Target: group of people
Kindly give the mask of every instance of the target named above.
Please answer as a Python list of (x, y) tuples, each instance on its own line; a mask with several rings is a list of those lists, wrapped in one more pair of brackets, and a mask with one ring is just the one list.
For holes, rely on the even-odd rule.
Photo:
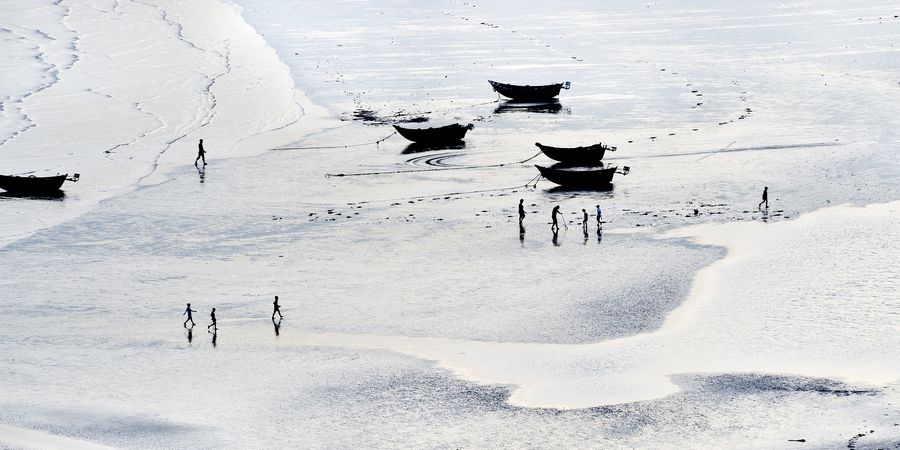
[[(559, 205), (555, 205), (551, 212), (551, 219), (552, 221), (551, 230), (556, 231), (560, 228), (559, 227), (557, 216), (562, 216)], [(526, 215), (524, 204), (524, 199), (520, 199), (518, 207), (519, 219), (519, 225), (522, 226)], [(602, 217), (602, 210), (599, 204), (595, 206), (596, 216), (596, 222), (598, 227), (601, 227), (603, 222)], [(582, 209), (582, 227), (587, 228), (589, 220), (589, 215), (585, 209)]]
[[(555, 232), (559, 230), (557, 215), (562, 216), (559, 204), (553, 207), (551, 214), (551, 218), (552, 222), (551, 229)], [(524, 204), (524, 199), (520, 199), (518, 206), (519, 224), (521, 229), (526, 215)], [(762, 195), (762, 200), (757, 207), (761, 209), (764, 204), (766, 209), (768, 209), (768, 187), (765, 185)], [(596, 221), (598, 228), (602, 226), (602, 211), (599, 204), (595, 206), (596, 212)], [(586, 229), (589, 219), (589, 215), (585, 209), (582, 209), (583, 220), (582, 221), (582, 227)], [(699, 212), (695, 209), (694, 211), (695, 215)]]
[[(186, 328), (189, 321), (192, 329), (195, 324), (192, 317), (192, 313), (198, 311), (192, 309), (191, 304), (187, 302), (187, 307), (183, 314), (187, 316), (187, 318), (182, 325)], [(217, 331), (216, 307), (213, 307), (210, 314), (211, 322), (206, 329), (213, 332)], [(279, 298), (276, 294), (273, 304), (272, 320), (275, 321), (275, 315), (278, 314), (280, 321), (283, 317), (280, 311)]]

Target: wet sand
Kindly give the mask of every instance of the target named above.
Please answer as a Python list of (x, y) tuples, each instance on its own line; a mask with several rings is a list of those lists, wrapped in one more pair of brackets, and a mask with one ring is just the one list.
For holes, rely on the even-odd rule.
[[(0, 423), (117, 447), (279, 447), (330, 448), (375, 447), (780, 448), (889, 447), (900, 439), (896, 356), (896, 183), (899, 164), (890, 151), (899, 139), (889, 121), (897, 107), (890, 44), (897, 34), (881, 24), (891, 5), (758, 5), (716, 11), (684, 3), (667, 6), (612, 4), (597, 12), (572, 3), (533, 3), (540, 16), (515, 11), (513, 3), (360, 4), (348, 2), (296, 5), (242, 0), (243, 16), (287, 64), (298, 87), (313, 101), (297, 129), (263, 138), (268, 145), (235, 145), (255, 157), (212, 160), (205, 171), (176, 165), (158, 182), (103, 201), (89, 213), (0, 248), (3, 262), (0, 356), (12, 362), (1, 371)], [(609, 162), (633, 167), (608, 191), (570, 191), (541, 180), (535, 189), (524, 185), (536, 175), (533, 142), (578, 146), (598, 140), (620, 146)], [(474, 122), (463, 147), (422, 152), (393, 135), (386, 119)], [(486, 78), (515, 82), (562, 81), (574, 81), (557, 108), (533, 110), (495, 101)], [(579, 211), (602, 205), (606, 224), (582, 230)], [(549, 230), (549, 208), (559, 203), (568, 220), (556, 236)], [(181, 326), (186, 301), (199, 311), (191, 331)], [(272, 296), (280, 295), (285, 320), (270, 322)], [(770, 186), (770, 210), (756, 209), (762, 184)], [(203, 331), (214, 306), (221, 326), (215, 335)], [(522, 233), (514, 209), (522, 197), (528, 212)]]

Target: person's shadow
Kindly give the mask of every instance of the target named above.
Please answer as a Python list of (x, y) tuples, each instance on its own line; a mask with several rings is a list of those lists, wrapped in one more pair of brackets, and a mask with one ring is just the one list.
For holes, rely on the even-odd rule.
[(197, 168), (200, 180), (201, 185), (205, 182), (205, 178), (206, 166), (194, 166), (197, 167)]
[(187, 329), (187, 339), (189, 344), (192, 343), (193, 336), (192, 332), (193, 326)]
[(278, 336), (280, 335), (281, 319), (280, 317), (277, 322), (273, 317), (272, 321), (274, 328), (275, 335)]
[(553, 228), (552, 231), (553, 232), (552, 237), (552, 242), (554, 246), (558, 246), (560, 245), (558, 239), (558, 228)]
[(217, 330), (215, 327), (212, 332), (212, 340), (211, 342), (214, 348), (216, 347), (217, 343)]
[(524, 244), (525, 234), (525, 228), (520, 222), (519, 227), (519, 239), (521, 244)]
[(602, 242), (602, 226), (598, 225), (597, 230), (597, 240), (598, 244)]

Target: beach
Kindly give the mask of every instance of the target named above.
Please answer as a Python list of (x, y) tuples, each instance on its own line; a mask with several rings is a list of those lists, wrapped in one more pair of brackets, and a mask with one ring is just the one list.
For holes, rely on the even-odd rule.
[[(146, 1), (13, 2), (0, 25), (5, 71), (0, 96), (0, 165), (6, 173), (81, 173), (55, 201), (0, 196), (0, 360), (0, 448), (900, 448), (900, 235), (898, 134), (900, 14), (890, 2), (757, 3), (740, 6), (684, 1), (667, 4), (555, 2), (392, 2)], [(631, 171), (603, 190), (568, 190), (536, 178), (538, 166), (552, 163), (533, 143), (573, 147), (601, 142), (618, 147), (603, 160)], [(396, 123), (414, 127), (472, 123), (464, 144), (425, 150), (393, 133)], [(550, 106), (512, 104), (492, 91), (488, 79), (518, 84), (573, 83)], [(564, 216), (559, 232), (550, 231), (550, 209), (558, 204)], [(194, 328), (183, 327), (185, 304), (196, 310)], [(193, 165), (202, 138), (209, 166)], [(270, 319), (276, 294), (285, 319)], [(757, 207), (764, 186), (769, 188), (769, 208)], [(516, 207), (522, 198), (527, 215), (520, 226)], [(219, 329), (206, 329), (215, 306)], [(604, 210), (602, 227), (593, 215), (596, 204)]]

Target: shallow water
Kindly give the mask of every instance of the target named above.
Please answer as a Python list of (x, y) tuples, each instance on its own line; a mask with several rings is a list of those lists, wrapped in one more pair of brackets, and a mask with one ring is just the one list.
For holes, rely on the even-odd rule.
[[(489, 5), (457, 2), (348, 2), (306, 3), (242, 0), (243, 15), (286, 62), (298, 87), (324, 109), (306, 108), (301, 128), (235, 146), (247, 155), (268, 148), (287, 148), (251, 158), (224, 160), (212, 155), (205, 171), (183, 166), (157, 176), (164, 182), (104, 201), (88, 214), (1, 248), (0, 359), (0, 423), (120, 447), (337, 447), (544, 447), (795, 448), (805, 438), (804, 448), (896, 447), (898, 432), (897, 252), (896, 141), (897, 79), (892, 47), (898, 35), (891, 4), (784, 4), (773, 2), (715, 8), (694, 3), (585, 5), (579, 2), (496, 2)], [(541, 180), (536, 189), (524, 187), (545, 157), (513, 165), (536, 154), (535, 142), (578, 146), (602, 140), (620, 146), (609, 161), (633, 168), (608, 191), (566, 191)], [(351, 119), (361, 109), (388, 120), (428, 116), (432, 124), (453, 121), (476, 124), (462, 147), (418, 153), (396, 135), (377, 145), (342, 146), (375, 141), (392, 133), (391, 127)], [(489, 90), (487, 78), (525, 83), (573, 80), (554, 112), (512, 110)], [(580, 226), (580, 209), (604, 208), (604, 228)], [(558, 203), (568, 219), (556, 236), (549, 230), (549, 210)], [(197, 310), (192, 331), (178, 326), (187, 301)], [(285, 320), (270, 322), (272, 296), (280, 295)], [(762, 185), (770, 186), (770, 210), (755, 208)], [(528, 212), (522, 233), (514, 216), (521, 197)], [(217, 307), (218, 333), (205, 331), (210, 307)]]

